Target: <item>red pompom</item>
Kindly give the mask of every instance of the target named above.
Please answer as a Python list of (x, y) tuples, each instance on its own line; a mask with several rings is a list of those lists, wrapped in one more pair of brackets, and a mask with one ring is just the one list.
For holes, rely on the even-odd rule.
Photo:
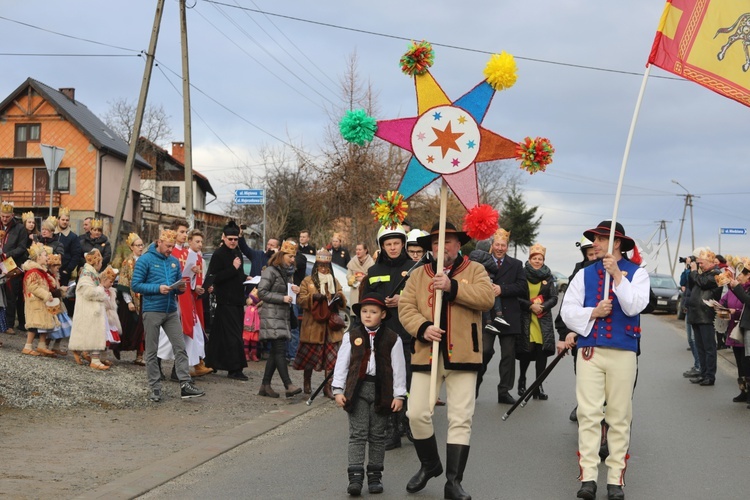
[(471, 209), (465, 216), (463, 228), (471, 238), (478, 240), (483, 240), (488, 238), (494, 234), (498, 228), (499, 213), (490, 205), (486, 204), (482, 204)]

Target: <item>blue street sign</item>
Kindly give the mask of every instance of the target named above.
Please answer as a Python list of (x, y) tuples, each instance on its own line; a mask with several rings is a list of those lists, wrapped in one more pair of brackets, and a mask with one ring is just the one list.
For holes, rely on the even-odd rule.
[(746, 235), (747, 233), (747, 229), (745, 228), (720, 228), (721, 232), (721, 234), (736, 235)]
[(264, 205), (264, 196), (235, 196), (234, 201), (235, 204), (250, 205)]
[(240, 189), (235, 191), (235, 198), (250, 197), (264, 197), (264, 189)]

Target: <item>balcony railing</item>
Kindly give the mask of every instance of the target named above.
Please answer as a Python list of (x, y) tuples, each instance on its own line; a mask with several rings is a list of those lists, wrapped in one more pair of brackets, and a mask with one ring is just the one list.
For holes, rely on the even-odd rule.
[[(9, 192), (1, 192), (0, 197), (4, 201), (13, 202), (16, 208), (26, 208), (49, 207), (50, 203), (50, 191), (11, 191)], [(52, 206), (60, 206), (61, 202), (61, 191), (53, 191), (52, 196)]]
[(140, 195), (140, 206), (142, 210), (146, 212), (159, 213), (161, 212), (160, 204), (160, 200), (146, 195), (142, 193)]

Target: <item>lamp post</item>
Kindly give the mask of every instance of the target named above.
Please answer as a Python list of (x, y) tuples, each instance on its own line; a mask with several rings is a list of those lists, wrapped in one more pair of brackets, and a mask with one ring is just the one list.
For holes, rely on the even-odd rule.
[(49, 216), (52, 216), (53, 203), (54, 176), (60, 164), (65, 151), (63, 148), (42, 144), (40, 146), (45, 165), (49, 175), (50, 203)]
[(691, 244), (693, 249), (695, 248), (694, 235), (693, 212), (693, 198), (698, 196), (691, 194), (687, 188), (686, 188), (676, 180), (672, 178), (671, 182), (682, 188), (687, 193), (684, 195), (677, 195), (686, 197), (682, 215), (675, 258), (672, 267), (672, 274), (674, 275), (675, 270), (678, 257), (679, 257), (679, 250), (685, 217), (686, 211), (688, 206), (690, 207), (691, 227)]

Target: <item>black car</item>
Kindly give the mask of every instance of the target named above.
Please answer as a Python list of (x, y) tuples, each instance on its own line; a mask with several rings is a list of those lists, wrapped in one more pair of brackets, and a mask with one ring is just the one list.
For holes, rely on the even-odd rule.
[(671, 275), (650, 273), (650, 285), (652, 290), (656, 297), (656, 302), (655, 311), (663, 311), (673, 315), (677, 313), (680, 300), (680, 289)]

